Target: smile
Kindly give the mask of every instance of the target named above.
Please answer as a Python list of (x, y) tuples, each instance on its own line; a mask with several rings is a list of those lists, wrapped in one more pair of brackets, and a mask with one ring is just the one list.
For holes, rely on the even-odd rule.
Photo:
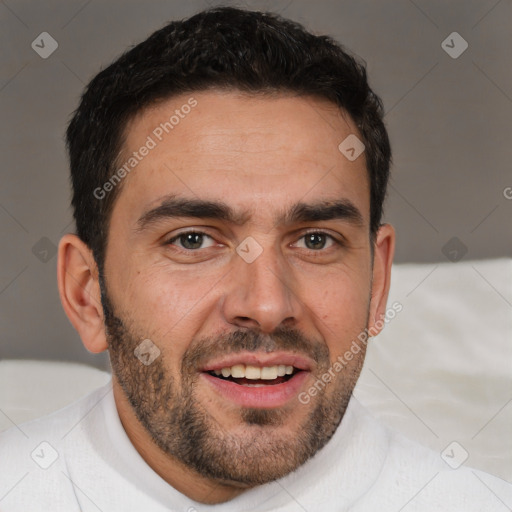
[(294, 374), (298, 369), (290, 365), (277, 365), (261, 367), (252, 365), (239, 364), (229, 367), (225, 367), (219, 370), (210, 371), (211, 375), (230, 380), (242, 385), (257, 387), (257, 386), (274, 385), (288, 380), (288, 377)]
[(239, 361), (234, 364), (227, 364), (227, 362), (218, 362), (200, 372), (202, 377), (215, 394), (240, 406), (258, 408), (276, 408), (281, 407), (296, 398), (311, 372), (309, 362), (297, 357), (283, 357), (281, 361), (277, 361), (279, 355), (274, 355), (272, 363), (260, 364), (254, 359), (264, 359), (251, 354), (251, 362), (243, 363)]

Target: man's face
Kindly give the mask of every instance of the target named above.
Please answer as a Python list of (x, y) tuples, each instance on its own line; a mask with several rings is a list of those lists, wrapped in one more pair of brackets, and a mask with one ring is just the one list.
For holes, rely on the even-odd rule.
[[(333, 364), (368, 325), (372, 287), (372, 262), (369, 235), (369, 187), (364, 155), (350, 162), (337, 147), (349, 135), (358, 133), (352, 121), (334, 106), (318, 99), (294, 97), (251, 97), (233, 93), (203, 92), (174, 98), (142, 112), (127, 127), (121, 162), (125, 163), (136, 150), (141, 159), (125, 179), (112, 213), (105, 267), (104, 311), (117, 398), (122, 396), (151, 439), (165, 453), (208, 478), (249, 487), (278, 478), (300, 466), (329, 440), (342, 418), (364, 358), (364, 348), (340, 371), (332, 372)], [(179, 121), (167, 132), (157, 128), (174, 114), (180, 110)], [(212, 205), (199, 208), (201, 200), (220, 204), (230, 210), (231, 218)], [(175, 217), (177, 200), (189, 208)], [(330, 368), (334, 377), (327, 385), (321, 378)], [(300, 400), (316, 381), (317, 393)], [(316, 217), (316, 207), (326, 207), (339, 205)], [(192, 97), (198, 102), (193, 108), (181, 109)], [(140, 147), (155, 145), (142, 158)], [(147, 213), (167, 203), (166, 208)]]

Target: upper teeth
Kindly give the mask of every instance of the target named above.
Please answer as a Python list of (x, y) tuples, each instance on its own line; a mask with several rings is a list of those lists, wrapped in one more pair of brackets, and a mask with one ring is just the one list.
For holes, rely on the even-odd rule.
[(224, 377), (245, 378), (255, 380), (260, 379), (271, 380), (281, 376), (293, 374), (293, 366), (285, 365), (278, 365), (266, 367), (259, 367), (251, 365), (238, 364), (231, 367), (225, 367), (220, 370), (214, 370), (215, 375), (222, 375)]

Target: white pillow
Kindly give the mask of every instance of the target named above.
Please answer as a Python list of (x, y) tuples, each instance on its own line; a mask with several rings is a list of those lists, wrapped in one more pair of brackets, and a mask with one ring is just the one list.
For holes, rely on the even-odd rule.
[(0, 360), (0, 431), (9, 428), (14, 424), (18, 424), (54, 411), (63, 407), (106, 383), (110, 378), (110, 374), (86, 365), (76, 363), (47, 361), (23, 360)]
[(459, 444), (449, 447), (447, 453), (462, 457), (469, 454), (465, 464), (487, 471), (508, 480), (512, 480), (512, 258), (435, 264), (406, 264), (394, 266), (388, 307), (398, 301), (404, 309), (387, 323), (382, 333), (369, 341), (367, 357), (360, 380), (354, 391), (355, 397), (386, 423), (409, 436), (441, 452), (454, 441)]

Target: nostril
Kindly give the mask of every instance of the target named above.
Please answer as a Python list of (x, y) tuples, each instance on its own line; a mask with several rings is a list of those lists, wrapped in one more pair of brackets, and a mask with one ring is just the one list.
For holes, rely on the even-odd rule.
[(239, 316), (237, 316), (236, 319), (235, 323), (239, 325), (240, 327), (251, 328), (259, 328), (259, 323), (255, 320), (249, 317)]

